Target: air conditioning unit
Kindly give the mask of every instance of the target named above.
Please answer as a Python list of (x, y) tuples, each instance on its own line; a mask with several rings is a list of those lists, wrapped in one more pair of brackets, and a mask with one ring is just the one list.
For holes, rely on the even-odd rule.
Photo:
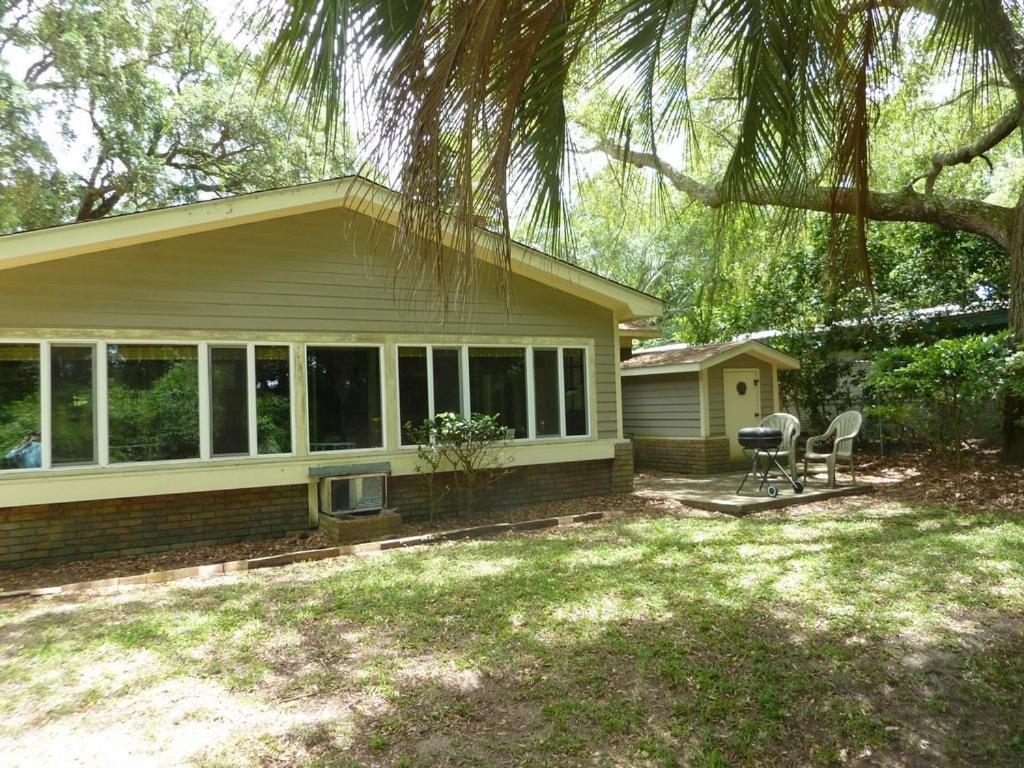
[(319, 480), (320, 512), (331, 515), (359, 515), (379, 512), (386, 506), (387, 496), (387, 476), (383, 474), (365, 474), (324, 477)]

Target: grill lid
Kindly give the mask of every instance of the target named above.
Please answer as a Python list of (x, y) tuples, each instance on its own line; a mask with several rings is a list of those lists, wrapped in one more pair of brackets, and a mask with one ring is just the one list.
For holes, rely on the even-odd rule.
[(738, 433), (738, 441), (743, 448), (775, 448), (781, 446), (783, 434), (782, 430), (773, 428), (759, 427), (749, 427), (745, 428), (741, 428)]

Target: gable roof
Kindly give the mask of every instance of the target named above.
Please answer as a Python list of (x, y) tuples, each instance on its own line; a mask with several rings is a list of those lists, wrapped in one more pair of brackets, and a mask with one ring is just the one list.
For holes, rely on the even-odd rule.
[[(74, 257), (79, 255), (334, 208), (347, 209), (393, 225), (397, 220), (400, 197), (397, 192), (359, 176), (346, 177), (111, 217), (99, 220), (66, 224), (0, 236), (0, 270)], [(512, 272), (612, 310), (619, 321), (661, 315), (663, 304), (659, 299), (615, 282), (514, 241), (511, 250)], [(482, 260), (497, 264), (501, 251), (501, 236), (479, 227), (475, 234), (475, 252)], [(454, 244), (454, 231), (441, 235), (445, 244)]]
[(701, 345), (670, 345), (637, 351), (633, 357), (620, 363), (621, 374), (625, 376), (646, 375), (699, 371), (745, 353), (776, 365), (783, 370), (799, 369), (800, 365), (796, 359), (757, 341), (747, 340)]

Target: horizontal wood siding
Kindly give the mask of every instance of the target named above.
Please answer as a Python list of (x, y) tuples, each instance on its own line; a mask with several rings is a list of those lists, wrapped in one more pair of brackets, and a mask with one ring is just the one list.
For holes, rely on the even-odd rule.
[(674, 374), (622, 377), (623, 416), (624, 435), (668, 437), (700, 437), (700, 394), (697, 373)]
[(774, 412), (774, 386), (772, 365), (744, 353), (708, 369), (709, 422), (711, 435), (725, 435), (725, 427), (723, 370), (727, 368), (756, 368), (760, 371), (759, 385), (761, 400), (761, 411), (762, 417)]
[(14, 269), (0, 273), (0, 336), (3, 328), (141, 330), (171, 337), (174, 330), (336, 334), (340, 337), (413, 334), (504, 336), (594, 339), (598, 437), (613, 438), (617, 435), (615, 379), (618, 360), (611, 311), (531, 280), (514, 277), (508, 309), (497, 291), (497, 269), (476, 261), (471, 289), (449, 309), (447, 318), (430, 280), (419, 283), (398, 268), (392, 230), (351, 212), (326, 211), (198, 234)]

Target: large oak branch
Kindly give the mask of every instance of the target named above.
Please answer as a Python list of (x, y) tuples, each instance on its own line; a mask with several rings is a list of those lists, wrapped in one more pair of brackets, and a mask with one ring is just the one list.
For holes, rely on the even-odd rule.
[[(1005, 248), (1009, 248), (1013, 209), (975, 200), (920, 193), (909, 189), (898, 192), (868, 192), (866, 218), (881, 221), (900, 221), (930, 223), (945, 229), (970, 232), (988, 237)], [(852, 190), (834, 190), (823, 186), (776, 190), (754, 189), (738, 199), (728, 199), (723, 196), (718, 185), (701, 182), (670, 166), (651, 153), (627, 150), (608, 142), (601, 142), (597, 147), (609, 156), (637, 167), (657, 170), (675, 187), (696, 201), (710, 208), (718, 208), (728, 203), (740, 203), (761, 206), (772, 206), (827, 213), (857, 214), (856, 199)]]

